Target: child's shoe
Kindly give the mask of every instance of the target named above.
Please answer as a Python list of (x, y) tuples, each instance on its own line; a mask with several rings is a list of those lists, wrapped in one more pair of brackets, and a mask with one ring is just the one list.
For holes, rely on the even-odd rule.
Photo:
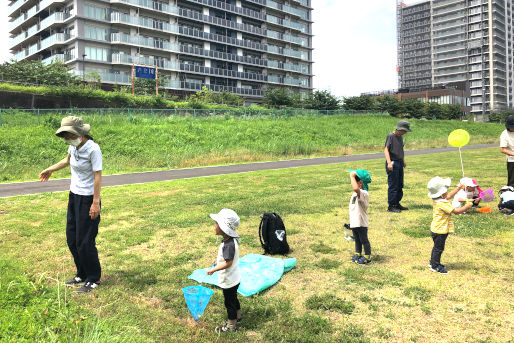
[(218, 326), (215, 328), (215, 332), (219, 334), (221, 333), (230, 332), (237, 332), (237, 328), (231, 329), (226, 325), (220, 325), (222, 326)]
[(371, 259), (366, 258), (365, 256), (361, 255), (358, 259), (356, 263), (359, 264), (367, 264), (371, 263)]
[(218, 326), (215, 328), (215, 332), (219, 334), (221, 333), (230, 332), (237, 332), (237, 326), (236, 324), (237, 320), (228, 320), (224, 325)]
[(351, 260), (352, 261), (350, 262), (357, 263), (358, 260), (361, 255), (357, 254), (354, 254)]
[(503, 213), (505, 213), (503, 214), (509, 216), (514, 214), (514, 211), (510, 209), (506, 208), (505, 208), (500, 211)]

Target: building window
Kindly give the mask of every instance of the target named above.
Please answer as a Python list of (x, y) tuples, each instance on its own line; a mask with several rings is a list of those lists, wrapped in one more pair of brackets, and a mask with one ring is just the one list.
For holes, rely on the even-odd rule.
[(108, 34), (107, 29), (102, 28), (93, 26), (85, 25), (84, 28), (85, 34), (85, 38), (93, 39), (95, 40), (108, 41)]
[(85, 55), (86, 53), (88, 59), (107, 62), (108, 60), (108, 50), (104, 48), (100, 48), (87, 46), (85, 48)]
[(107, 20), (107, 9), (105, 8), (101, 8), (85, 4), (84, 7), (84, 15), (87, 17), (102, 20)]

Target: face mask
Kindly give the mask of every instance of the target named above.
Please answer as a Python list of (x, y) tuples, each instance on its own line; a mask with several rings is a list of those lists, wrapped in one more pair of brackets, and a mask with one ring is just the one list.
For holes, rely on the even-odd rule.
[(76, 147), (81, 144), (81, 139), (79, 138), (75, 138), (77, 139), (65, 139), (66, 144)]

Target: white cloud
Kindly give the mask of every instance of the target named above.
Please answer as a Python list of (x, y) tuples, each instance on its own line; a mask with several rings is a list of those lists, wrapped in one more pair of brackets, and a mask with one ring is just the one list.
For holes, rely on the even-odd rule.
[[(354, 1), (342, 0), (313, 0), (314, 11), (313, 16), (314, 21), (313, 32), (315, 36), (313, 41), (314, 49), (314, 88), (322, 90), (326, 89), (338, 96), (358, 95), (362, 92), (396, 88), (396, 47), (395, 4), (394, 0), (385, 1), (381, 0)], [(8, 32), (7, 1), (3, 0), (0, 6), (0, 47), (0, 63), (9, 60), (11, 56), (8, 46), (9, 36)]]

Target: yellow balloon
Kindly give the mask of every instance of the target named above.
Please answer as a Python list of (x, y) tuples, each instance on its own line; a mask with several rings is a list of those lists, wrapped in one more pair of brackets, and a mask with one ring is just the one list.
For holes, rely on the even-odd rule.
[(458, 129), (453, 131), (452, 131), (448, 137), (448, 142), (451, 146), (460, 148), (468, 144), (470, 139), (470, 136), (468, 132), (462, 129)]

